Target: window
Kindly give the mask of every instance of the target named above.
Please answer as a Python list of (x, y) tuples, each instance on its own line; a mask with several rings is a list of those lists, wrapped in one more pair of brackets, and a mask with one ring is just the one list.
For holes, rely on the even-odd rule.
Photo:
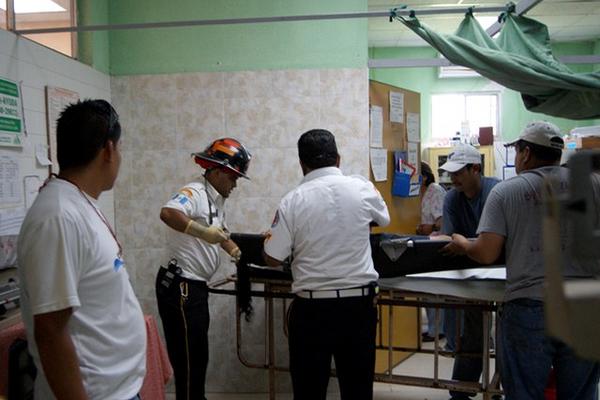
[[(41, 29), (48, 28), (70, 27), (75, 25), (75, 0), (14, 0), (15, 19), (15, 30)], [(24, 37), (72, 57), (75, 55), (75, 34), (68, 32), (54, 33), (24, 34)], [(7, 0), (0, 0), (0, 28), (7, 29)]]
[(480, 127), (493, 127), (494, 134), (498, 133), (498, 124), (499, 114), (498, 101), (499, 93), (481, 92), (476, 93), (462, 93), (442, 94), (432, 95), (432, 110), (431, 114), (432, 122), (432, 139), (437, 140), (447, 140), (454, 136), (458, 131), (468, 135), (478, 135)]

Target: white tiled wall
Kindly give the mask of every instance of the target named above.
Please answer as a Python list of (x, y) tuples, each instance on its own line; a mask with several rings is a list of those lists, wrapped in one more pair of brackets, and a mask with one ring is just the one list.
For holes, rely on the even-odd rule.
[[(223, 73), (200, 73), (115, 77), (111, 79), (112, 97), (123, 123), (123, 164), (115, 189), (117, 232), (124, 245), (128, 268), (134, 271), (136, 292), (146, 312), (157, 315), (154, 292), (154, 278), (160, 263), (165, 263), (169, 258), (164, 245), (166, 227), (158, 218), (160, 208), (179, 187), (202, 174), (202, 170), (190, 159), (190, 153), (204, 149), (212, 140), (224, 136), (236, 137), (250, 149), (253, 157), (248, 173), (252, 181), (241, 180), (226, 205), (228, 225), (235, 232), (257, 233), (268, 229), (281, 197), (298, 184), (302, 176), (297, 155), (296, 143), (301, 133), (312, 128), (330, 129), (336, 137), (341, 155), (341, 168), (346, 173), (368, 175), (368, 74), (366, 69), (338, 69), (334, 70), (254, 71)], [(235, 305), (233, 297), (211, 294), (210, 361), (207, 380), (208, 392), (263, 391), (267, 389), (266, 371), (245, 368), (237, 358), (235, 343)], [(261, 301), (256, 299), (254, 320), (244, 327), (245, 355), (251, 361), (264, 363), (264, 315)], [(234, 267), (226, 258), (215, 279), (233, 272)], [(284, 357), (281, 362), (286, 363), (286, 338), (281, 334), (276, 338)], [(281, 391), (289, 389), (289, 374), (280, 374)]]

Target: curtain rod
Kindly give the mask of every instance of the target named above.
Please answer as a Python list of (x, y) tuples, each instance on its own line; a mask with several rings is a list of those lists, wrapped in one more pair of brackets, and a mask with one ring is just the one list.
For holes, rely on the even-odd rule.
[[(288, 16), (222, 19), (177, 21), (142, 23), (113, 24), (81, 26), (14, 30), (15, 33), (23, 35), (28, 34), (71, 32), (106, 31), (159, 28), (165, 28), (199, 26), (260, 23), (327, 20), (381, 17), (390, 17), (392, 11), (382, 11), (361, 12), (353, 13), (323, 14)], [(409, 10), (411, 9), (393, 9), (395, 15), (409, 16), (412, 10), (418, 16), (444, 14), (462, 14), (466, 13), (467, 9), (453, 7), (451, 8), (421, 9)], [(504, 11), (506, 7), (478, 7), (473, 9), (477, 13), (494, 13)]]
[[(368, 67), (373, 69), (382, 68), (409, 68), (432, 67), (450, 66), (455, 65), (445, 58), (436, 58), (411, 58), (389, 59), (368, 59)], [(600, 55), (571, 55), (569, 56), (557, 56), (556, 58), (563, 63), (568, 64), (600, 64)]]

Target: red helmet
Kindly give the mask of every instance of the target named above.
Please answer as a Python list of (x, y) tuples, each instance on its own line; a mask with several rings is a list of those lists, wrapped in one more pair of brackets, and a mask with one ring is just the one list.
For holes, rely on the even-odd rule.
[(203, 152), (191, 153), (196, 163), (206, 170), (218, 168), (233, 172), (237, 175), (244, 178), (249, 179), (246, 174), (251, 158), (251, 154), (238, 140), (231, 138), (220, 138), (211, 143)]

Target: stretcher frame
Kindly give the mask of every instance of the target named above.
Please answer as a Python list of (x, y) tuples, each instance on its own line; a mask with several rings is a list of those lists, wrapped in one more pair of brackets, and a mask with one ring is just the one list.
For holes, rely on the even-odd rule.
[[(489, 334), (492, 322), (492, 313), (497, 311), (500, 301), (490, 298), (476, 299), (444, 294), (409, 290), (405, 288), (397, 288), (380, 283), (380, 292), (378, 302), (380, 316), (382, 312), (382, 306), (388, 306), (387, 326), (384, 327), (382, 318), (378, 318), (378, 334), (376, 338), (376, 349), (387, 351), (388, 361), (387, 371), (383, 373), (375, 373), (374, 381), (384, 383), (481, 393), (484, 400), (489, 400), (493, 396), (502, 394), (496, 356), (490, 353)], [(387, 329), (389, 339), (394, 337), (394, 318), (393, 307), (428, 307), (436, 309), (436, 318), (439, 322), (438, 308), (475, 309), (483, 311), (483, 366), (481, 382), (467, 382), (439, 378), (439, 359), (441, 355), (454, 357), (455, 353), (439, 350), (439, 337), (436, 333), (433, 349), (423, 349), (420, 339), (416, 347), (404, 346), (394, 346), (391, 339), (385, 343), (382, 335), (383, 329)], [(269, 400), (276, 400), (276, 372), (289, 372), (289, 366), (276, 365), (275, 322), (275, 300), (281, 300), (284, 333), (287, 338), (287, 327), (286, 316), (289, 300), (295, 296), (290, 292), (291, 282), (287, 280), (269, 279), (252, 277), (251, 282), (253, 288), (262, 284), (262, 290), (250, 290), (251, 297), (263, 298), (265, 306), (264, 320), (265, 332), (265, 346), (263, 362), (251, 361), (243, 354), (242, 312), (236, 300), (236, 349), (238, 358), (243, 365), (249, 368), (266, 369), (268, 374)], [(393, 352), (406, 352), (431, 354), (434, 360), (433, 377), (425, 377), (394, 374)], [(209, 284), (209, 291), (216, 294), (238, 295), (234, 285), (237, 279), (234, 274), (223, 279)], [(490, 364), (492, 358), (496, 364), (495, 373), (490, 377)], [(456, 280), (450, 284), (460, 288), (466, 281)], [(469, 354), (461, 353), (461, 356), (480, 356), (477, 354)], [(402, 277), (409, 283), (411, 278)], [(335, 372), (332, 368), (332, 376), (336, 376)]]

